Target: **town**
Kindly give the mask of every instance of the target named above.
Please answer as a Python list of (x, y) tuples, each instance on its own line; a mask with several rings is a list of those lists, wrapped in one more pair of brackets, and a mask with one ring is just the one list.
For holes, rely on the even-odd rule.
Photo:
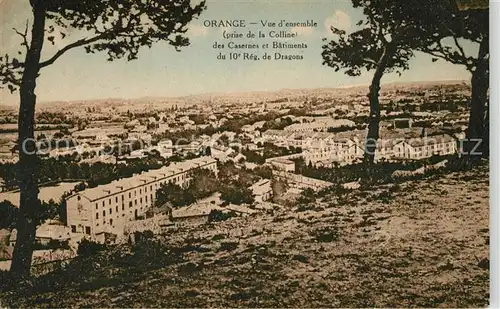
[[(363, 185), (362, 175), (358, 171), (365, 152), (364, 147), (369, 107), (362, 86), (349, 88), (298, 90), (258, 93), (151, 100), (132, 104), (118, 100), (103, 102), (48, 103), (40, 105), (37, 115), (37, 135), (38, 153), (41, 161), (40, 198), (52, 212), (52, 216), (39, 224), (36, 237), (40, 249), (59, 248), (68, 256), (75, 255), (79, 244), (84, 239), (100, 243), (130, 242), (136, 232), (153, 231), (158, 233), (210, 223), (222, 216), (245, 216), (274, 207), (283, 208), (295, 204), (305, 195), (339, 187), (353, 189)], [(471, 90), (465, 81), (387, 85), (381, 95), (388, 104), (384, 109), (375, 157), (376, 163), (389, 178), (425, 173), (427, 169), (443, 167), (449, 159), (460, 155), (461, 144), (468, 121), (467, 106)], [(15, 169), (17, 157), (15, 138), (15, 111), (4, 108), (0, 114), (2, 136), (1, 161), (2, 192), (0, 196), (4, 208), (19, 207), (19, 194)], [(16, 238), (14, 224), (1, 232), (6, 242), (2, 254), (3, 268), (7, 269)], [(61, 112), (60, 104), (68, 106)]]

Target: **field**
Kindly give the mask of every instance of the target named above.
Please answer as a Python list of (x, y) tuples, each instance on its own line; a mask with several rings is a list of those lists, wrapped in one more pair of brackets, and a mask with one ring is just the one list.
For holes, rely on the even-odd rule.
[(123, 247), (78, 263), (79, 267), (74, 267), (30, 284), (26, 289), (0, 294), (3, 304), (13, 307), (248, 307), (482, 307), (488, 306), (489, 288), (488, 171), (486, 165), (473, 171), (385, 186), (369, 191), (358, 191), (338, 196), (326, 196), (313, 205), (291, 209), (276, 209), (273, 214), (268, 213), (234, 219), (206, 227), (177, 232), (161, 237), (162, 248), (169, 248), (169, 252), (182, 252), (181, 257), (169, 259), (166, 263), (152, 263), (152, 257), (162, 260), (166, 257), (164, 249), (146, 249), (138, 247), (128, 251)]
[[(43, 201), (47, 202), (52, 198), (55, 202), (59, 202), (64, 193), (71, 191), (79, 182), (64, 182), (53, 186), (44, 187), (40, 188), (39, 199)], [(0, 193), (0, 201), (9, 200), (14, 206), (19, 207), (20, 191), (11, 191), (9, 192), (4, 192)]]

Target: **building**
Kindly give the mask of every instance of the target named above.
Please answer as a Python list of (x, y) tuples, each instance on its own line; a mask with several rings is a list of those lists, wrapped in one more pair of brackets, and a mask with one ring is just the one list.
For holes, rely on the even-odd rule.
[(452, 136), (444, 134), (443, 135), (439, 135), (427, 137), (410, 139), (402, 141), (394, 145), (394, 157), (400, 159), (411, 159), (416, 160), (428, 158), (436, 155), (440, 156), (453, 154), (457, 152), (457, 142)]
[(172, 140), (163, 140), (159, 142), (156, 148), (156, 150), (158, 150), (160, 154), (163, 158), (168, 158), (172, 156), (173, 154), (173, 144)]
[(315, 117), (313, 122), (305, 123), (299, 123), (290, 125), (284, 128), (285, 131), (302, 132), (325, 132), (330, 128), (349, 127), (353, 127), (356, 125), (353, 121), (345, 119), (334, 119), (330, 117)]
[(254, 195), (255, 202), (261, 203), (270, 200), (273, 194), (273, 191), (271, 185), (271, 181), (268, 179), (262, 179), (250, 187)]
[(196, 203), (188, 206), (173, 210), (172, 211), (170, 216), (170, 220), (172, 223), (171, 228), (190, 227), (197, 226), (205, 224), (209, 222), (209, 216), (212, 210), (219, 209), (219, 207), (210, 203)]
[(310, 147), (304, 151), (303, 156), (306, 164), (310, 164), (314, 166), (332, 167), (335, 162), (341, 165), (347, 164), (351, 164), (358, 159), (363, 158), (364, 151), (362, 147), (355, 141), (348, 139), (340, 139), (336, 141), (328, 144), (320, 144), (315, 147)]
[(139, 140), (142, 141), (148, 145), (150, 145), (152, 140), (152, 135), (148, 133), (140, 132), (131, 132), (130, 134), (129, 132), (128, 139), (131, 141), (135, 141)]
[(276, 158), (277, 159), (271, 158), (273, 159), (268, 159), (268, 162), (272, 165), (274, 169), (281, 171), (288, 172), (295, 172), (295, 162), (288, 159)]
[(393, 120), (393, 128), (412, 128), (413, 123), (413, 119), (409, 118), (396, 118), (394, 119)]
[(217, 160), (207, 157), (202, 157), (193, 160), (177, 163), (155, 170), (149, 171), (129, 178), (125, 178), (108, 184), (80, 191), (66, 198), (67, 210), (67, 221), (73, 233), (85, 234), (92, 239), (97, 239), (102, 233), (123, 234), (124, 223), (145, 214), (148, 209), (154, 204), (156, 192), (160, 185), (171, 182), (184, 187), (189, 182), (189, 172), (198, 168), (209, 169), (217, 174)]
[(37, 243), (44, 244), (48, 244), (52, 241), (56, 241), (60, 242), (69, 241), (71, 237), (71, 231), (69, 227), (61, 224), (57, 222), (52, 222), (48, 221), (37, 228), (35, 238)]

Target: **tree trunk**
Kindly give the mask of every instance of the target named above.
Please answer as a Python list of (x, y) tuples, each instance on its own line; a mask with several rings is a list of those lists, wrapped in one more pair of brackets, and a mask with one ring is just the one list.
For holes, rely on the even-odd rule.
[(41, 52), (43, 46), (45, 26), (45, 10), (43, 6), (43, 0), (31, 0), (33, 10), (34, 22), (33, 22), (31, 43), (26, 55), (24, 70), (20, 87), (20, 103), (18, 123), (19, 173), (20, 181), (19, 185), (20, 189), (20, 205), (19, 218), (17, 224), (17, 238), (13, 254), (13, 258), (11, 268), (11, 272), (17, 280), (29, 276), (32, 260), (32, 256), (39, 208), (38, 191), (38, 172), (36, 152), (36, 143), (34, 137), (35, 115), (36, 94), (35, 96), (36, 81), (40, 68), (39, 67)]
[(471, 83), (471, 107), (469, 123), (466, 136), (466, 140), (464, 144), (464, 154), (468, 161), (474, 161), (478, 159), (482, 156), (489, 156), (489, 145), (487, 145), (489, 138), (485, 138), (485, 134), (488, 134), (489, 130), (485, 127), (489, 125), (487, 109), (488, 108), (489, 70), (489, 39), (487, 35), (480, 43), (478, 59), (476, 67), (472, 74)]
[(392, 45), (387, 45), (384, 49), (382, 54), (379, 60), (370, 85), (368, 95), (370, 106), (370, 113), (368, 126), (368, 130), (365, 142), (365, 153), (364, 158), (370, 165), (374, 163), (377, 144), (379, 137), (380, 109), (379, 96), (380, 82), (389, 61), (394, 56), (394, 49)]

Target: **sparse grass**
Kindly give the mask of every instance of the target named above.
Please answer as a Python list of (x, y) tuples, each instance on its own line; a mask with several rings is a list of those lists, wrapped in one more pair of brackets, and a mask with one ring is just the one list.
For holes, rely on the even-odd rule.
[[(11, 307), (305, 307), (485, 307), (488, 303), (489, 282), (488, 211), (488, 180), (487, 167), (444, 175), (437, 175), (435, 179), (412, 180), (403, 184), (380, 186), (364, 192), (354, 191), (340, 196), (325, 194), (323, 204), (310, 206), (305, 212), (296, 213), (293, 208), (277, 210), (274, 216), (263, 214), (221, 222), (205, 228), (173, 232), (163, 237), (160, 243), (153, 239), (135, 247), (116, 247), (85, 259), (77, 259), (66, 268), (44, 276), (19, 289), (1, 293), (2, 304)], [(461, 207), (467, 196), (472, 196), (469, 207)], [(234, 232), (242, 228), (245, 238)]]

